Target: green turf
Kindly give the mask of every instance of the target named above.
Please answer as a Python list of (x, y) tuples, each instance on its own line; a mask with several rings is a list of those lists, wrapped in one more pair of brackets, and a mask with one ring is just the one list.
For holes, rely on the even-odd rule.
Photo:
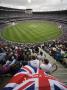
[(7, 40), (9, 40), (15, 42), (32, 43), (43, 42), (49, 40), (56, 39), (54, 38), (60, 37), (58, 36), (62, 33), (61, 32), (58, 28), (57, 24), (52, 22), (44, 21), (24, 21), (26, 22), (19, 23), (18, 22), (15, 26), (11, 25), (5, 27), (2, 33), (2, 37), (6, 39)]

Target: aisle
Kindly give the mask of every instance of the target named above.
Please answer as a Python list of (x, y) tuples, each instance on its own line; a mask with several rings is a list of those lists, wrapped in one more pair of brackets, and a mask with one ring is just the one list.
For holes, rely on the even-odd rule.
[(42, 50), (46, 56), (46, 57), (50, 62), (50, 63), (54, 64), (52, 63), (56, 63), (56, 64), (58, 67), (57, 71), (56, 71), (53, 73), (51, 74), (53, 75), (58, 78), (58, 79), (66, 84), (67, 84), (67, 68), (64, 67), (61, 63), (57, 62), (56, 61), (56, 60), (47, 53), (40, 48), (41, 52)]

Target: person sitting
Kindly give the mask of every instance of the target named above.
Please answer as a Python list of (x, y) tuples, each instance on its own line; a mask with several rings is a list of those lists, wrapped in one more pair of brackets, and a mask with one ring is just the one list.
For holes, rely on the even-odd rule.
[(52, 68), (52, 64), (50, 63), (48, 59), (44, 59), (43, 63), (40, 64), (40, 69), (44, 70), (45, 72), (50, 74)]
[(29, 61), (29, 65), (35, 68), (39, 68), (39, 60), (35, 57), (37, 56), (32, 55), (34, 56), (31, 56), (31, 60)]
[(42, 51), (41, 50), (39, 55), (37, 55), (38, 60), (44, 60), (46, 56), (44, 55)]
[[(10, 61), (11, 60), (7, 60), (5, 64), (0, 68), (0, 74), (5, 74), (9, 72), (10, 72), (11, 67), (16, 63), (16, 58), (15, 60), (14, 56), (12, 56), (12, 60)], [(13, 71), (15, 68), (11, 71), (13, 72)]]

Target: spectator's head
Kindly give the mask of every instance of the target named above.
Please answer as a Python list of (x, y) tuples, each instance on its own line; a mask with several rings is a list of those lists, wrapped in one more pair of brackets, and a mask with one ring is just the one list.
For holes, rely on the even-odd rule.
[(44, 64), (48, 64), (49, 62), (49, 60), (48, 59), (44, 59)]
[(41, 57), (43, 54), (43, 52), (40, 52)]
[(54, 51), (56, 51), (56, 48), (54, 47), (51, 49)]
[(35, 54), (34, 56), (33, 54), (31, 57), (32, 60), (35, 60), (36, 58)]

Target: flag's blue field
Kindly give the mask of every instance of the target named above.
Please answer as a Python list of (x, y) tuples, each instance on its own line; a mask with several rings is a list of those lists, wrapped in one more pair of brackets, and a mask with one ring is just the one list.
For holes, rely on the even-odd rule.
[(59, 31), (58, 25), (56, 23), (52, 22), (45, 21), (41, 21), (37, 20), (39, 21), (26, 21), (19, 23), (14, 24), (16, 23), (14, 23), (9, 25), (5, 27), (2, 33), (2, 37), (7, 40), (15, 42), (26, 43), (32, 43), (43, 42), (48, 40), (52, 40), (58, 38), (61, 34), (62, 33), (60, 29)]

